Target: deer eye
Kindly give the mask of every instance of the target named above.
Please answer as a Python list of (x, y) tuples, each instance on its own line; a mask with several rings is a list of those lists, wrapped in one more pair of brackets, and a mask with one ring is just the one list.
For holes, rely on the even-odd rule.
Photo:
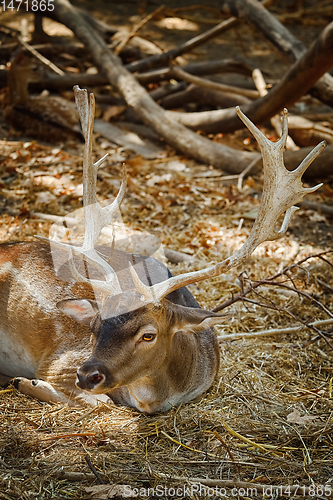
[(141, 340), (149, 342), (153, 341), (155, 339), (156, 335), (152, 333), (144, 333), (146, 334), (142, 335)]

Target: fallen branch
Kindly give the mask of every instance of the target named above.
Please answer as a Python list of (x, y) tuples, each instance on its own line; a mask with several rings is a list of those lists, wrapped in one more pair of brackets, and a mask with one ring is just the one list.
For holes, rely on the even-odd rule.
[(134, 76), (127, 71), (116, 56), (107, 48), (106, 44), (100, 36), (94, 32), (77, 11), (67, 0), (55, 0), (54, 4), (58, 19), (72, 30), (75, 34), (87, 47), (97, 65), (102, 68), (110, 84), (121, 93), (127, 103), (143, 121), (161, 136), (172, 146), (186, 154), (204, 163), (213, 164), (219, 168), (239, 168), (243, 170), (253, 159), (261, 157), (258, 153), (239, 152), (235, 153), (233, 149), (211, 141), (194, 133), (167, 117), (165, 112), (153, 101), (145, 90), (137, 81)]
[(316, 210), (328, 215), (333, 216), (333, 206), (329, 206), (324, 204), (319, 203), (310, 201), (304, 201), (300, 203), (301, 208)]
[(164, 5), (161, 5), (151, 13), (142, 19), (137, 23), (133, 26), (130, 32), (126, 33), (124, 37), (117, 46), (114, 50), (115, 54), (119, 55), (129, 40), (133, 37), (134, 37), (138, 30), (140, 29), (159, 12), (164, 9)]
[(295, 333), (299, 332), (308, 327), (309, 328), (314, 327), (316, 328), (333, 324), (333, 319), (326, 320), (316, 321), (307, 325), (301, 325), (293, 327), (286, 328), (276, 329), (263, 330), (255, 332), (250, 332), (238, 333), (232, 334), (218, 335), (218, 340), (232, 340), (245, 339), (259, 337), (275, 336)]
[[(303, 259), (285, 268), (281, 271), (273, 275), (265, 280), (269, 284), (278, 278), (284, 276), (288, 276), (288, 272), (292, 270), (301, 266), (302, 264), (310, 259), (315, 258), (323, 259), (323, 255), (332, 254), (333, 250), (329, 250), (316, 254), (311, 254)], [(248, 287), (232, 297), (232, 298), (226, 300), (222, 303), (217, 306), (213, 309), (214, 312), (218, 312), (228, 307), (236, 302), (241, 300), (248, 294), (254, 290), (262, 285), (262, 281), (258, 281), (252, 284)], [(325, 258), (325, 262), (329, 263)]]
[[(333, 66), (333, 22), (331, 22), (322, 32), (311, 46), (289, 70), (277, 85), (273, 87), (267, 95), (249, 104), (242, 107), (242, 111), (255, 123), (263, 123), (271, 117), (277, 114), (285, 107), (289, 107), (305, 94), (321, 76)], [(230, 132), (241, 128), (235, 109), (227, 109), (196, 113), (184, 113), (168, 112), (167, 116), (174, 119), (190, 128), (204, 130), (211, 133), (222, 132)]]
[(172, 71), (173, 75), (178, 79), (186, 81), (208, 89), (217, 91), (224, 92), (241, 95), (247, 97), (251, 99), (256, 99), (259, 95), (258, 91), (237, 87), (233, 86), (216, 82), (215, 82), (192, 75), (181, 68), (173, 65)]
[[(221, 60), (190, 63), (183, 66), (178, 66), (189, 73), (195, 75), (205, 75), (221, 73), (238, 73), (247, 76), (251, 76), (253, 70), (244, 62), (227, 59), (221, 59)], [(175, 76), (173, 72), (174, 66), (155, 70), (144, 73), (140, 73), (136, 75), (137, 78), (140, 83), (157, 83), (163, 80), (169, 80)], [(124, 66), (129, 70), (128, 66)]]
[[(56, 76), (52, 74), (45, 75), (45, 78), (39, 83), (34, 84), (34, 88), (38, 88), (42, 87), (50, 90), (66, 88), (71, 88), (76, 85), (91, 87), (109, 84), (108, 78), (102, 72), (97, 74), (78, 73), (74, 74), (67, 73), (62, 76)], [(196, 75), (234, 72), (242, 74), (246, 76), (251, 76), (252, 69), (244, 63), (226, 59), (214, 61), (187, 64), (181, 68), (188, 72)], [(135, 75), (138, 81), (143, 84), (158, 82), (162, 80), (169, 80), (174, 77), (172, 68), (163, 68), (163, 69)], [(83, 44), (73, 44), (70, 46), (65, 45), (66, 51), (75, 52), (85, 50)], [(7, 70), (2, 70), (3, 74), (7, 74)], [(37, 44), (36, 49), (43, 46)], [(54, 51), (54, 46), (49, 49)]]
[[(257, 0), (229, 0), (228, 4), (231, 14), (251, 24), (261, 32), (277, 49), (288, 57), (289, 61), (293, 63), (303, 56), (306, 50), (305, 46), (295, 37), (291, 34), (289, 30), (278, 21), (264, 6), (265, 5)], [(319, 99), (323, 102), (329, 105), (333, 105), (333, 77), (327, 73), (317, 82), (308, 90), (311, 94)]]
[(160, 100), (160, 105), (165, 109), (173, 109), (179, 107), (183, 108), (185, 103), (193, 102), (211, 106), (215, 108), (217, 107), (226, 108), (244, 105), (251, 102), (249, 98), (238, 94), (211, 90), (191, 84), (185, 89), (168, 95)]
[[(261, 71), (258, 69), (253, 69), (253, 79), (256, 86), (260, 95), (263, 96), (268, 94), (266, 83), (263, 76)], [(278, 137), (280, 137), (282, 133), (282, 129), (280, 117), (277, 115), (271, 117), (270, 121), (277, 133)], [(294, 142), (288, 134), (286, 142), (286, 150), (297, 150), (299, 149)]]

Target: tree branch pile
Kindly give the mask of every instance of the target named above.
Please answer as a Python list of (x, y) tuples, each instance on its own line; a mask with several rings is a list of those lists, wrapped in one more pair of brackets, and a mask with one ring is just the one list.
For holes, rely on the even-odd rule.
[[(73, 74), (46, 76), (41, 84), (48, 88), (66, 88), (75, 84), (93, 86), (109, 84), (122, 96), (115, 104), (125, 105), (133, 111), (135, 119), (145, 124), (167, 143), (178, 151), (199, 161), (233, 174), (241, 173), (250, 163), (257, 162), (254, 171), (260, 169), (260, 155), (256, 152), (239, 151), (211, 140), (206, 135), (195, 133), (200, 130), (206, 134), (228, 133), (244, 127), (232, 107), (207, 111), (187, 112), (166, 111), (156, 100), (168, 107), (189, 99), (203, 100), (220, 105), (241, 104), (242, 110), (257, 124), (263, 124), (287, 107), (291, 107), (308, 93), (331, 107), (333, 100), (333, 79), (327, 72), (333, 67), (333, 22), (329, 23), (307, 50), (258, 0), (238, 0), (226, 2), (233, 17), (222, 22), (213, 28), (164, 53), (156, 54), (125, 64), (111, 49), (107, 41), (113, 29), (103, 24), (89, 21), (89, 17), (71, 5), (68, 0), (54, 0), (54, 12), (42, 14), (52, 17), (72, 30), (76, 37), (81, 43), (80, 49), (88, 52), (99, 70), (98, 74)], [(250, 89), (224, 85), (210, 80), (211, 74), (231, 71), (248, 76), (251, 70), (246, 64), (226, 60), (184, 65), (182, 69), (178, 65), (180, 56), (200, 46), (244, 20), (259, 32), (283, 54), (287, 57), (291, 64), (282, 78), (263, 97), (258, 97), (254, 87)], [(331, 171), (332, 145), (314, 163), (307, 173), (307, 177), (322, 176)], [(308, 148), (302, 148), (297, 151), (287, 152), (285, 156), (286, 166), (290, 170), (304, 158)], [(125, 50), (136, 30), (121, 42), (118, 51)], [(155, 88), (149, 93), (144, 86), (155, 82)], [(37, 15), (36, 26), (40, 34), (41, 23)], [(171, 83), (172, 79), (179, 81), (178, 86)], [(39, 48), (42, 53), (47, 48), (43, 45)], [(156, 82), (163, 84), (156, 89)], [(161, 15), (161, 8), (155, 14)]]

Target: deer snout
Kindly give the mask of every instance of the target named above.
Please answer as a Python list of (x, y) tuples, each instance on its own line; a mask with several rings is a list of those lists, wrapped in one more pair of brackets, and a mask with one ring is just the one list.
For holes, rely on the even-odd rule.
[(84, 364), (78, 369), (77, 374), (76, 386), (83, 390), (88, 391), (94, 391), (103, 385), (106, 380), (106, 375), (104, 372), (103, 367), (94, 365), (92, 366), (86, 365)]

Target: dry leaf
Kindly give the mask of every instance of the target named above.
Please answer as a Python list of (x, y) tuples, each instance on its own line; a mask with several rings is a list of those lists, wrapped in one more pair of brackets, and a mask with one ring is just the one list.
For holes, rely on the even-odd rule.
[(98, 485), (90, 487), (85, 488), (86, 491), (91, 494), (91, 499), (101, 500), (105, 500), (117, 497), (123, 498), (127, 498), (136, 497), (133, 491), (129, 485), (113, 485), (107, 484), (109, 485)]
[(306, 425), (309, 423), (311, 423), (311, 421), (318, 418), (319, 417), (307, 415), (301, 416), (300, 412), (297, 410), (295, 410), (287, 416), (287, 421), (291, 423), (294, 423), (302, 425)]

